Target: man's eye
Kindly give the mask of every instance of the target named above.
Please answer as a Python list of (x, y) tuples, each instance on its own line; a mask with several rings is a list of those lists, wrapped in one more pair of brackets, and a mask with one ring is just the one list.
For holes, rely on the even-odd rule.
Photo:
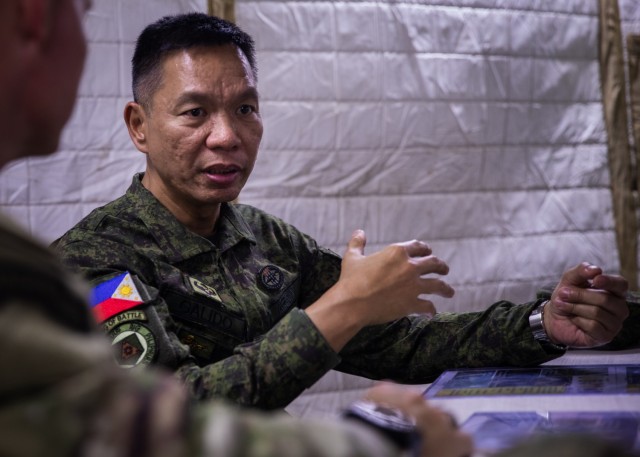
[(204, 115), (204, 110), (200, 108), (193, 108), (195, 109), (191, 109), (185, 112), (186, 115), (193, 117), (200, 117)]
[(250, 105), (243, 105), (239, 108), (238, 112), (243, 115), (250, 114), (256, 111), (255, 107)]

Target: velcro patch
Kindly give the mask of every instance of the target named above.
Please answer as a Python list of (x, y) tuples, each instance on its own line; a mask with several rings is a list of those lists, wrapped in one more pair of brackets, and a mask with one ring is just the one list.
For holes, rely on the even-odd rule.
[(149, 328), (137, 322), (129, 322), (116, 326), (109, 334), (112, 340), (113, 353), (117, 363), (124, 368), (131, 368), (140, 365), (145, 366), (150, 364), (153, 360), (155, 356), (157, 348), (155, 337)]
[(200, 281), (192, 277), (188, 277), (189, 282), (192, 287), (194, 292), (196, 293), (212, 299), (222, 304), (222, 301), (216, 290), (212, 287), (207, 285)]
[(100, 323), (116, 315), (134, 307), (144, 302), (130, 273), (125, 272), (97, 285), (93, 289), (90, 303), (96, 320)]

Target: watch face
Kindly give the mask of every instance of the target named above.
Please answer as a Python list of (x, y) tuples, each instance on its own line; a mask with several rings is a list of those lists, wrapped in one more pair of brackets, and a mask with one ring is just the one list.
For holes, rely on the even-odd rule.
[(373, 402), (363, 401), (359, 401), (354, 403), (349, 407), (347, 412), (381, 427), (393, 430), (409, 432), (415, 430), (415, 421), (411, 418), (405, 415), (399, 410), (386, 407)]

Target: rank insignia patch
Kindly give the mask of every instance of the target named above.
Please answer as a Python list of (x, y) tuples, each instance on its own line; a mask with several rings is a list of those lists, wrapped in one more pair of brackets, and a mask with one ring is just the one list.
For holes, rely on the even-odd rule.
[(198, 280), (194, 278), (188, 277), (189, 282), (193, 288), (194, 292), (222, 303), (222, 301), (220, 297), (214, 288), (205, 284)]
[(260, 282), (266, 289), (271, 290), (279, 290), (282, 286), (284, 282), (284, 273), (277, 267), (273, 265), (268, 265), (259, 270), (258, 277)]
[(115, 315), (134, 307), (143, 302), (130, 273), (125, 272), (98, 285), (93, 288), (90, 303), (96, 320), (101, 323)]
[(109, 334), (112, 339), (112, 349), (117, 363), (124, 368), (131, 368), (138, 365), (148, 365), (152, 362), (156, 352), (156, 342), (152, 332), (148, 327), (139, 323), (126, 323), (116, 327)]

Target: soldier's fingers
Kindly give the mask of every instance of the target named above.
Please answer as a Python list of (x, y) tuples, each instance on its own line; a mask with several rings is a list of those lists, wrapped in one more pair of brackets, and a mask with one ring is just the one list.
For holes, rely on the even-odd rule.
[(447, 298), (452, 297), (455, 293), (455, 289), (446, 282), (442, 280), (435, 278), (421, 278), (420, 281), (422, 293), (427, 294), (432, 294)]
[(587, 262), (582, 262), (582, 263), (573, 268), (570, 269), (563, 274), (562, 278), (562, 282), (569, 285), (581, 287), (587, 287), (590, 285), (590, 281), (602, 272), (601, 268), (598, 267)]
[(422, 241), (416, 240), (412, 240), (399, 243), (395, 244), (404, 248), (406, 252), (409, 257), (421, 257), (428, 256), (432, 254), (432, 250), (428, 244)]
[(414, 305), (411, 310), (412, 313), (427, 314), (433, 316), (436, 312), (435, 306), (432, 301), (425, 298), (418, 297), (414, 303)]
[(391, 382), (385, 381), (381, 381), (367, 391), (365, 395), (365, 399), (382, 405), (402, 411), (405, 414), (416, 420), (415, 413), (426, 406), (426, 401), (418, 389), (406, 386), (401, 386)]
[(430, 255), (423, 257), (417, 257), (411, 260), (418, 268), (420, 275), (434, 274), (445, 275), (449, 274), (449, 267), (447, 263), (435, 256)]
[(373, 401), (399, 410), (414, 419), (417, 427), (422, 436), (422, 442), (420, 455), (428, 456), (457, 457), (470, 456), (473, 451), (473, 440), (470, 436), (460, 431), (454, 416), (430, 405), (418, 391), (413, 391), (387, 383), (382, 383), (369, 390), (367, 398)]
[(344, 255), (345, 257), (351, 255), (361, 256), (364, 255), (364, 250), (366, 243), (366, 236), (364, 230), (358, 229), (353, 232), (351, 237), (349, 241)]
[(602, 274), (595, 277), (592, 282), (592, 286), (593, 288), (605, 290), (610, 293), (617, 296), (622, 298), (626, 298), (626, 294), (628, 290), (629, 286), (628, 281), (624, 277), (616, 275), (606, 275)]
[(595, 320), (577, 315), (571, 318), (571, 322), (593, 341), (589, 346), (595, 346), (605, 344), (611, 341), (616, 334), (620, 331), (622, 324), (620, 320), (602, 319)]
[(599, 289), (567, 288), (560, 289), (558, 296), (553, 304), (555, 309), (559, 311), (563, 314), (575, 314), (592, 319), (597, 319), (599, 315), (607, 316), (608, 315), (615, 319), (623, 319), (627, 317), (628, 313), (628, 308), (624, 296), (614, 295), (607, 291)]
[(561, 302), (554, 304), (563, 314), (572, 316), (571, 321), (586, 333), (599, 333), (601, 328), (603, 332), (616, 334), (622, 327), (623, 320), (628, 316), (628, 308), (625, 301), (607, 294), (607, 300), (602, 306), (578, 303), (569, 303)]

